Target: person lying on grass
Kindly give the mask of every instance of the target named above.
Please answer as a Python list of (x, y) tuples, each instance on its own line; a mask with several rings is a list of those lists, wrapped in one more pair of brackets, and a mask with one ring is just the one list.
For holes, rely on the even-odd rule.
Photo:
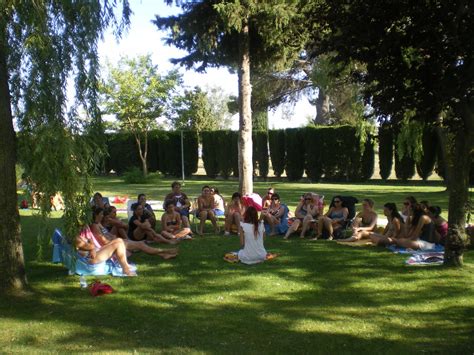
[(240, 224), (239, 232), (241, 249), (238, 253), (238, 257), (239, 261), (245, 264), (256, 264), (265, 261), (267, 256), (267, 252), (264, 247), (264, 236), (265, 230), (263, 220), (258, 218), (258, 213), (254, 206), (249, 206), (246, 211), (243, 218), (244, 220)]
[(198, 232), (196, 232), (200, 235), (204, 235), (203, 234), (204, 225), (207, 219), (211, 220), (212, 224), (214, 227), (216, 234), (220, 231), (218, 226), (216, 216), (214, 212), (215, 204), (214, 198), (211, 192), (210, 187), (206, 185), (202, 188), (202, 194), (199, 196), (197, 201), (198, 205), (198, 209), (196, 215), (200, 221)]
[(424, 211), (420, 204), (416, 204), (410, 207), (410, 212), (403, 232), (399, 238), (389, 238), (390, 244), (395, 244), (401, 247), (424, 251), (433, 250), (435, 247), (435, 226), (432, 220)]
[(187, 227), (183, 228), (181, 227), (182, 221), (180, 213), (176, 212), (174, 203), (168, 202), (165, 206), (165, 212), (162, 216), (161, 221), (161, 235), (169, 239), (175, 239), (184, 238), (189, 239), (193, 238), (190, 235), (191, 229)]
[(403, 218), (398, 211), (395, 203), (386, 203), (383, 210), (384, 214), (387, 218), (388, 222), (382, 234), (376, 233), (373, 232), (369, 234), (369, 237), (374, 244), (379, 245), (385, 246), (390, 244), (390, 240), (399, 238), (402, 232), (403, 228)]
[[(95, 208), (93, 211), (93, 223), (89, 226), (96, 240), (100, 245), (102, 247), (114, 240), (117, 239), (117, 236), (111, 233), (101, 224), (104, 219), (104, 210), (100, 208)], [(125, 246), (128, 251), (142, 251), (147, 254), (152, 255), (159, 255), (164, 259), (168, 259), (176, 257), (178, 253), (178, 249), (169, 249), (167, 250), (154, 248), (149, 246), (144, 242), (140, 242), (124, 239)]]
[(124, 274), (128, 276), (136, 276), (136, 273), (132, 272), (127, 260), (127, 256), (126, 247), (123, 239), (117, 238), (102, 246), (95, 239), (93, 234), (89, 226), (86, 226), (76, 238), (75, 241), (75, 245), (78, 253), (84, 261), (90, 264), (98, 264), (107, 260), (114, 256), (115, 256), (121, 267)]
[(351, 226), (352, 230), (352, 236), (348, 238), (340, 240), (343, 242), (354, 242), (360, 240), (364, 238), (369, 238), (370, 234), (374, 231), (377, 225), (377, 221), (378, 217), (376, 212), (373, 210), (374, 205), (374, 201), (370, 199), (363, 199), (362, 204), (362, 211), (357, 214)]
[(327, 213), (323, 215), (318, 218), (317, 229), (317, 235), (311, 240), (318, 240), (322, 235), (323, 229), (326, 229), (328, 231), (329, 235), (328, 239), (330, 240), (334, 239), (334, 234), (335, 230), (341, 229), (346, 221), (349, 213), (348, 209), (342, 205), (342, 196), (335, 196), (330, 204), (330, 208)]
[(230, 235), (231, 230), (233, 225), (239, 227), (243, 215), (245, 211), (245, 207), (242, 201), (242, 197), (239, 192), (235, 192), (232, 196), (231, 201), (227, 204), (225, 214), (225, 230), (224, 235)]
[(170, 240), (165, 238), (160, 234), (155, 232), (146, 216), (144, 214), (144, 208), (142, 205), (138, 205), (134, 211), (134, 215), (130, 218), (128, 226), (128, 239), (136, 241), (158, 242), (170, 244), (176, 244), (179, 240)]
[(311, 193), (305, 193), (302, 197), (296, 208), (295, 212), (295, 216), (292, 220), (291, 226), (289, 228), (284, 237), (284, 239), (288, 239), (291, 234), (297, 231), (300, 225), (303, 225), (300, 233), (300, 238), (304, 238), (306, 232), (314, 221), (314, 219), (318, 217), (320, 213), (318, 202), (316, 200), (316, 196)]
[(128, 224), (124, 222), (117, 217), (117, 210), (115, 206), (111, 206), (104, 209), (104, 216), (102, 224), (107, 230), (110, 234), (115, 235), (123, 239), (127, 239), (128, 238), (127, 234), (128, 230)]

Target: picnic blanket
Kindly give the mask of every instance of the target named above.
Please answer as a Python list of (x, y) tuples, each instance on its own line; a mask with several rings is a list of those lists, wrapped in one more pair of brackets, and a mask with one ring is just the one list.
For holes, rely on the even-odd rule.
[[(52, 263), (62, 263), (68, 270), (70, 275), (76, 274), (85, 276), (92, 275), (96, 276), (112, 274), (114, 276), (125, 276), (120, 265), (117, 260), (110, 259), (101, 263), (93, 264), (88, 263), (87, 260), (78, 254), (75, 249), (62, 234), (59, 229), (56, 228), (52, 236), (53, 248)], [(130, 263), (131, 271), (136, 273), (136, 265)]]
[(436, 265), (440, 265), (443, 264), (444, 260), (444, 252), (417, 252), (408, 258), (405, 262), (407, 265), (414, 266)]
[(427, 250), (422, 252), (420, 251), (407, 248), (401, 247), (395, 245), (391, 245), (387, 246), (387, 250), (388, 249), (395, 253), (404, 254), (418, 254), (422, 253), (439, 252), (443, 252), (444, 254), (444, 246), (437, 244), (435, 244), (435, 248), (431, 250)]

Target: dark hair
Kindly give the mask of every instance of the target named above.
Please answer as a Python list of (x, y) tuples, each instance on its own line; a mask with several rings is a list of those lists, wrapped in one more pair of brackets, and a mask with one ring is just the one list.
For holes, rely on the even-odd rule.
[(240, 200), (242, 196), (241, 195), (239, 192), (234, 192), (231, 199), (233, 200), (234, 198), (238, 197)]
[(201, 190), (202, 191), (207, 188), (208, 189), (210, 190), (210, 186), (208, 185), (204, 185)]
[(137, 202), (142, 196), (145, 197), (147, 196), (143, 193), (140, 193), (137, 198)]
[(426, 214), (425, 212), (419, 203), (416, 203), (412, 208), (412, 212), (411, 227), (415, 227), (418, 223), (421, 217)]
[(395, 203), (388, 202), (390, 203), (384, 203), (384, 207), (391, 211), (390, 216), (390, 217), (392, 220), (396, 218), (397, 219), (399, 219), (400, 223), (404, 223), (403, 220), (403, 219), (398, 211), (398, 210)]
[(257, 238), (258, 232), (258, 228), (259, 222), (258, 217), (258, 213), (255, 207), (251, 206), (249, 206), (244, 214), (244, 222), (246, 223), (253, 224), (254, 226), (254, 234), (255, 238)]
[(417, 205), (417, 201), (415, 197), (413, 196), (408, 196), (404, 199), (407, 200), (408, 200), (413, 207), (416, 203)]
[(94, 222), (96, 218), (100, 213), (104, 212), (104, 209), (100, 207), (94, 207), (92, 211), (92, 217)]
[(440, 207), (438, 206), (429, 206), (428, 209), (435, 218), (439, 217), (442, 211)]
[(272, 200), (280, 200), (280, 197), (278, 193), (274, 193), (272, 196)]
[(171, 185), (172, 189), (173, 188), (176, 186), (181, 186), (181, 185), (178, 181), (174, 181)]
[(345, 206), (344, 205), (344, 202), (342, 197), (341, 195), (337, 195), (333, 197), (331, 201), (330, 206), (333, 207), (334, 205), (334, 201), (335, 199), (339, 199), (341, 202), (341, 207)]
[(175, 205), (175, 204), (173, 200), (169, 200), (165, 202), (163, 208), (164, 206), (164, 210), (166, 211), (170, 205), (176, 206)]
[(213, 192), (218, 195), (219, 193), (219, 191), (217, 187), (212, 187)]
[(93, 196), (94, 199), (97, 197), (103, 198), (102, 194), (100, 192), (96, 192)]
[(113, 206), (109, 206), (105, 208), (103, 212), (104, 212), (104, 217), (107, 216), (112, 213), (112, 211), (116, 208)]
[(429, 208), (430, 206), (429, 202), (425, 200), (418, 202), (421, 204), (419, 205), (423, 205), (427, 207), (425, 208)]

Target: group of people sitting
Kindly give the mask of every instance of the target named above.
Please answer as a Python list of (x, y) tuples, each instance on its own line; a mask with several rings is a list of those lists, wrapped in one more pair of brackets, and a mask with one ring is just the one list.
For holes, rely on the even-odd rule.
[(294, 233), (299, 233), (300, 239), (310, 234), (311, 240), (326, 239), (338, 239), (344, 242), (352, 242), (367, 238), (377, 245), (395, 245), (412, 249), (427, 250), (432, 249), (435, 243), (443, 243), (448, 230), (446, 221), (440, 216), (442, 210), (437, 206), (430, 206), (427, 201), (417, 202), (413, 196), (407, 197), (400, 213), (394, 203), (386, 203), (383, 210), (388, 222), (384, 229), (377, 228), (378, 217), (374, 209), (374, 201), (370, 199), (363, 199), (362, 208), (351, 220), (348, 205), (357, 201), (351, 197), (336, 196), (332, 198), (329, 208), (324, 214), (324, 196), (309, 192), (302, 195), (293, 215), (273, 188), (269, 188), (261, 202), (261, 212), (258, 216), (259, 208), (247, 203), (239, 192), (235, 192), (227, 204), (216, 187), (203, 186), (200, 196), (192, 202), (182, 190), (180, 182), (174, 182), (171, 187), (172, 191), (164, 197), (164, 201), (160, 232), (156, 231), (156, 215), (143, 194), (138, 195), (137, 202), (132, 205), (133, 214), (127, 224), (117, 217), (117, 211), (100, 193), (96, 193), (91, 201), (93, 220), (88, 238), (83, 232), (77, 239), (77, 249), (92, 263), (101, 262), (115, 254), (125, 273), (129, 269), (126, 258), (127, 252), (140, 251), (167, 259), (177, 257), (178, 249), (160, 249), (149, 246), (151, 242), (175, 244), (184, 239), (191, 239), (193, 235), (190, 224), (190, 215), (200, 220), (195, 232), (202, 236), (206, 220), (210, 220), (216, 233), (220, 232), (217, 217), (225, 216), (224, 235), (229, 235), (233, 232), (239, 233), (242, 248), (238, 254), (239, 260), (246, 263), (253, 263), (265, 260), (267, 253), (263, 245), (263, 235), (283, 235), (286, 240)]

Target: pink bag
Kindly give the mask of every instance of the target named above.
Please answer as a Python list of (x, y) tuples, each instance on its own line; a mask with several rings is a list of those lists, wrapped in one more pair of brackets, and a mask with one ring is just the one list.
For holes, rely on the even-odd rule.
[(259, 194), (255, 193), (251, 193), (253, 194), (247, 194), (242, 197), (242, 198), (244, 205), (248, 207), (253, 206), (257, 211), (261, 211), (262, 209), (262, 198)]

